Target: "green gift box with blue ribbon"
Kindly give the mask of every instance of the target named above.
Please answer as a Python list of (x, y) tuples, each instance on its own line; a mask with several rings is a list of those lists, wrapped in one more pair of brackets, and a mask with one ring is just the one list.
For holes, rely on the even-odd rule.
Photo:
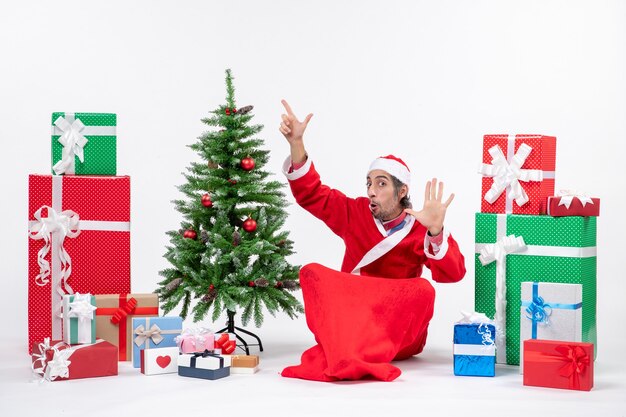
[(103, 175), (116, 176), (116, 146), (117, 142), (116, 129), (116, 114), (110, 113), (84, 113), (56, 112), (52, 115), (52, 173), (58, 175), (74, 174), (79, 175)]
[(582, 299), (583, 289), (581, 284), (566, 284), (539, 282), (521, 282), (520, 332), (520, 368), (523, 364), (523, 340), (533, 339), (581, 342), (582, 336), (582, 318), (583, 306)]
[(515, 215), (476, 213), (475, 280), (475, 310), (483, 312), (495, 321), (497, 331), (496, 344), (496, 359), (498, 363), (520, 365), (520, 327), (522, 282), (577, 284), (582, 285), (581, 341), (596, 344), (593, 353), (597, 352), (596, 336), (596, 217), (558, 217), (531, 215)]

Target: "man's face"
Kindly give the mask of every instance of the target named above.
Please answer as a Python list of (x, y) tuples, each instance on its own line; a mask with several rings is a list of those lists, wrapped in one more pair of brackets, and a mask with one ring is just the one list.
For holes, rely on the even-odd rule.
[(370, 209), (375, 218), (384, 221), (391, 220), (400, 215), (403, 210), (400, 201), (407, 193), (405, 187), (401, 187), (397, 196), (396, 194), (391, 176), (386, 171), (380, 170), (373, 170), (368, 174), (367, 181), (367, 192), (370, 203)]

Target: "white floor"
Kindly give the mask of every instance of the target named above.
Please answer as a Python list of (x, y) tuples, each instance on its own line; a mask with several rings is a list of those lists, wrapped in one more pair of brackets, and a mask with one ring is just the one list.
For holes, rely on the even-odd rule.
[(264, 338), (265, 350), (261, 354), (261, 371), (254, 375), (236, 375), (217, 381), (210, 381), (179, 377), (175, 374), (146, 377), (128, 363), (120, 363), (119, 376), (40, 384), (32, 380), (27, 356), (20, 341), (8, 339), (0, 359), (0, 416), (135, 416), (139, 417), (174, 416), (232, 417), (236, 415), (259, 416), (342, 416), (350, 414), (372, 416), (426, 415), (455, 416), (520, 416), (539, 415), (543, 417), (562, 416), (626, 416), (626, 363), (599, 359), (596, 363), (595, 388), (590, 392), (523, 387), (517, 367), (498, 366), (496, 378), (455, 377), (452, 373), (450, 347), (429, 345), (422, 355), (396, 364), (402, 369), (402, 375), (394, 382), (357, 382), (323, 383), (283, 378), (278, 374), (283, 367), (298, 363), (300, 353), (311, 344), (307, 341), (292, 343), (288, 334), (273, 333)]

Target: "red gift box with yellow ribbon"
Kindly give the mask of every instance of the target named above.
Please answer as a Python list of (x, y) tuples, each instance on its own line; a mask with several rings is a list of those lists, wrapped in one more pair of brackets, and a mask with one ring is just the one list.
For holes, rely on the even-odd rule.
[(28, 210), (29, 220), (28, 267), (28, 320), (29, 348), (47, 337), (57, 340), (63, 339), (62, 324), (62, 300), (64, 294), (80, 293), (103, 294), (130, 292), (130, 176), (74, 176), (30, 175)]
[(119, 361), (128, 361), (132, 360), (132, 317), (158, 317), (158, 295), (151, 293), (149, 294), (116, 294), (96, 295), (96, 336), (110, 342), (119, 347)]
[(524, 341), (524, 372), (523, 385), (586, 391), (590, 391), (593, 387), (594, 371), (593, 365), (594, 351), (594, 345), (590, 343), (530, 339)]

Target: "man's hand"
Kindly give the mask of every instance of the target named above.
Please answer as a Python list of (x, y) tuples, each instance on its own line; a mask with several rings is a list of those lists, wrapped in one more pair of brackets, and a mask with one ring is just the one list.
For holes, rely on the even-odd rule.
[(410, 209), (403, 210), (417, 219), (420, 223), (426, 227), (431, 235), (435, 236), (439, 234), (443, 228), (443, 224), (445, 217), (446, 210), (454, 198), (454, 193), (450, 195), (446, 201), (442, 202), (444, 183), (440, 182), (437, 188), (437, 179), (435, 178), (426, 183), (424, 205), (422, 210), (418, 212)]
[(300, 163), (306, 161), (306, 152), (303, 143), (303, 135), (309, 122), (313, 115), (312, 113), (308, 114), (302, 122), (298, 120), (288, 103), (283, 99), (281, 102), (285, 108), (287, 114), (281, 114), (282, 120), (279, 130), (287, 140), (291, 148), (291, 159), (293, 163)]

